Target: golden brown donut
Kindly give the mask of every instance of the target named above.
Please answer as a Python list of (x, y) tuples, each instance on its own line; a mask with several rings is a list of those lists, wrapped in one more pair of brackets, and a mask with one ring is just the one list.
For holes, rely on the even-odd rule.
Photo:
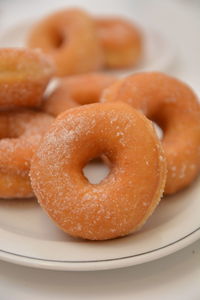
[(54, 67), (52, 61), (38, 50), (25, 49), (21, 48), (1, 48), (0, 51), (0, 109), (5, 109), (15, 107), (35, 107), (39, 106), (43, 97), (43, 94), (48, 83), (54, 73)]
[(139, 73), (118, 81), (117, 83), (106, 89), (102, 97), (102, 102), (124, 101), (135, 108), (143, 111), (146, 116), (157, 123), (163, 129), (163, 137), (162, 142), (165, 152), (167, 158), (168, 170), (167, 180), (165, 190), (165, 194), (172, 194), (188, 186), (196, 177), (199, 173), (200, 169), (200, 105), (196, 96), (192, 90), (185, 84), (177, 79), (158, 72), (148, 73)]
[[(163, 192), (166, 176), (166, 163), (161, 144), (155, 133), (152, 123), (143, 115), (124, 103), (110, 104), (102, 104), (96, 103), (70, 109), (59, 115), (43, 139), (32, 161), (30, 174), (32, 186), (40, 204), (46, 212), (56, 223), (60, 228), (71, 235), (92, 240), (106, 240), (126, 235), (141, 227), (152, 213), (157, 205)], [(83, 174), (83, 167), (92, 159), (103, 154), (107, 156), (112, 165), (109, 175), (98, 184), (91, 184)]]
[(46, 112), (55, 116), (63, 112), (68, 109), (76, 106), (98, 102), (104, 89), (106, 88), (116, 81), (116, 77), (102, 73), (89, 73), (87, 74), (76, 75), (61, 79), (56, 89), (48, 96), (44, 99), (42, 111), (43, 110)]
[(35, 48), (40, 48), (51, 56), (55, 62), (57, 67), (57, 75), (62, 76), (93, 71), (102, 68), (104, 61), (103, 53), (100, 44), (97, 33), (95, 24), (92, 18), (85, 12), (79, 9), (69, 9), (56, 12), (42, 19), (33, 29), (28, 38), (28, 46)]
[(42, 136), (47, 129), (54, 118), (45, 113), (26, 110), (21, 111), (0, 112), (0, 184), (0, 198), (9, 198), (30, 197), (34, 195), (31, 187), (29, 176), (30, 162), (31, 158), (38, 146)]
[(121, 18), (111, 17), (109, 18), (104, 17), (100, 18), (96, 18), (95, 20), (101, 44), (104, 51), (105, 59), (107, 68), (125, 68), (134, 66), (140, 61), (142, 54), (142, 36), (139, 29), (133, 24), (126, 20)]

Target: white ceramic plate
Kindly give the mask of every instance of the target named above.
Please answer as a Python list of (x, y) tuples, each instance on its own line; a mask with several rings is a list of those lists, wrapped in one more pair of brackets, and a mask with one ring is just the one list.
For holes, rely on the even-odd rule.
[[(200, 238), (200, 218), (199, 214), (200, 208), (200, 178), (188, 189), (174, 196), (163, 199), (153, 215), (146, 224), (139, 232), (126, 237), (114, 240), (101, 242), (91, 242), (78, 239), (74, 239), (65, 234), (54, 225), (40, 208), (35, 199), (23, 200), (16, 199), (10, 200), (0, 200), (0, 258), (10, 262), (40, 268), (63, 270), (96, 270), (118, 268), (142, 263), (163, 257), (180, 249), (190, 244)], [(170, 43), (161, 35), (151, 30), (149, 31), (145, 30), (144, 38), (145, 46), (143, 63), (136, 69), (125, 72), (119, 72), (119, 75), (125, 75), (130, 72), (142, 70), (165, 70), (170, 64), (174, 54)], [(31, 27), (31, 22), (25, 22), (9, 28), (0, 37), (0, 46), (23, 46), (27, 33)], [(106, 168), (96, 163), (88, 167), (87, 172), (95, 184), (106, 172)]]
[[(121, 76), (125, 76), (134, 72), (151, 70), (166, 71), (171, 65), (174, 58), (175, 54), (173, 46), (169, 40), (162, 34), (156, 30), (150, 29), (142, 25), (141, 30), (143, 33), (144, 47), (144, 51), (142, 59), (140, 64), (136, 67), (127, 70), (115, 71), (111, 71), (109, 72)], [(26, 40), (29, 32), (34, 23), (35, 22), (28, 20), (30, 21), (24, 21), (15, 25), (7, 29), (4, 33), (0, 35), (0, 47), (21, 47), (26, 45)]]
[[(160, 258), (176, 251), (190, 244), (200, 238), (200, 179), (198, 179), (190, 188), (173, 196), (163, 199), (154, 213), (142, 229), (138, 232), (123, 238), (108, 241), (94, 242), (86, 241), (70, 237), (57, 228), (41, 209), (35, 199), (23, 200), (0, 200), (0, 258), (10, 262), (40, 268), (63, 270), (96, 270), (118, 268), (142, 263)], [(88, 166), (86, 171), (88, 178), (93, 178), (93, 183), (97, 182), (107, 171), (104, 166), (96, 162)]]

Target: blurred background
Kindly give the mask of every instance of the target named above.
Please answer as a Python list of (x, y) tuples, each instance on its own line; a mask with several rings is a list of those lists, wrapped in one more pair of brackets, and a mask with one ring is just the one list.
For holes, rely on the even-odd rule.
[[(98, 0), (42, 0), (38, 1), (16, 0), (0, 0), (0, 46), (11, 46), (16, 45), (16, 39), (22, 39), (22, 33), (26, 28), (31, 23), (43, 16), (57, 9), (65, 8), (70, 6), (75, 7), (82, 7), (93, 14), (100, 15), (115, 15), (124, 16), (138, 24), (145, 33), (148, 40), (150, 32), (150, 41), (147, 46), (150, 53), (146, 65), (147, 69), (155, 70), (156, 69), (161, 70), (178, 77), (189, 83), (197, 92), (200, 85), (200, 1), (196, 0), (169, 0), (165, 1), (159, 0)], [(145, 68), (144, 64), (141, 69)]]

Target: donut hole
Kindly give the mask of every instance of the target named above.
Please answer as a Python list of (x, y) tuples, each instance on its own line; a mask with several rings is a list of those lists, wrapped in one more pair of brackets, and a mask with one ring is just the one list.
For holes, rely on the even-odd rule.
[(17, 138), (20, 136), (16, 134), (11, 132), (7, 132), (7, 134), (4, 133), (3, 135), (1, 131), (0, 133), (0, 139), (12, 139)]
[(65, 38), (61, 35), (57, 35), (54, 41), (54, 44), (55, 48), (59, 48), (63, 45), (64, 39)]
[[(1, 70), (0, 75), (0, 79), (2, 83), (4, 83), (8, 85), (10, 84), (10, 85), (14, 84), (23, 82), (25, 80), (31, 76), (32, 80), (36, 80), (42, 76), (43, 75), (43, 71), (39, 63), (36, 63), (33, 61), (26, 62), (26, 61), (19, 60), (18, 64), (12, 66), (12, 68), (8, 65), (9, 66), (5, 66), (5, 70)], [(19, 89), (21, 88), (22, 90), (22, 87), (19, 87)], [(25, 91), (26, 93), (26, 88)], [(0, 68), (1, 69), (1, 65)]]
[(51, 40), (53, 47), (58, 48), (60, 48), (63, 44), (65, 40), (66, 42), (66, 38), (63, 35), (59, 30), (56, 30), (50, 34), (52, 34), (52, 42)]
[(0, 139), (13, 139), (18, 138), (22, 135), (24, 134), (25, 129), (24, 124), (21, 119), (21, 116), (17, 117), (15, 116), (15, 112), (1, 112), (0, 115)]
[(96, 157), (88, 162), (84, 167), (83, 170), (82, 169), (84, 175), (88, 180), (91, 184), (98, 184), (107, 177), (110, 172), (110, 169), (103, 159), (100, 157)]
[(4, 129), (1, 125), (0, 127), (0, 139), (13, 139), (18, 138), (22, 135), (24, 131), (22, 132), (23, 131), (16, 129), (17, 130), (13, 130), (10, 128)]
[(86, 105), (96, 103), (98, 102), (98, 99), (94, 97), (90, 97), (81, 99), (77, 97), (78, 98), (74, 100), (78, 103), (80, 104), (78, 105)]
[(153, 121), (153, 125), (157, 135), (160, 140), (162, 140), (163, 136), (163, 130), (157, 122)]
[[(30, 59), (20, 58), (19, 56), (18, 61), (10, 63), (6, 61), (4, 65), (0, 65), (0, 77), (1, 83), (5, 83), (5, 85), (14, 84), (22, 82), (31, 76), (32, 79), (35, 79), (40, 78), (43, 73), (42, 67), (40, 63)], [(23, 87), (19, 87), (19, 89), (21, 88)]]

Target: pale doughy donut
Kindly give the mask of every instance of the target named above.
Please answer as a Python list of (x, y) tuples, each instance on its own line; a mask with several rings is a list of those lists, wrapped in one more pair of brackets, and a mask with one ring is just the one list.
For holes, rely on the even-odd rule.
[[(65, 112), (58, 117), (44, 137), (32, 161), (30, 175), (33, 189), (41, 206), (60, 228), (73, 236), (94, 240), (105, 240), (126, 235), (140, 227), (152, 213), (157, 205), (163, 192), (166, 176), (166, 164), (162, 148), (151, 123), (145, 116), (124, 103), (110, 104), (101, 104), (97, 103), (71, 109)], [(92, 184), (84, 177), (82, 169), (90, 160), (103, 154), (107, 156), (112, 165), (109, 175), (98, 184)]]
[(21, 48), (1, 48), (0, 51), (0, 110), (5, 109), (16, 107), (36, 107), (40, 105), (43, 97), (43, 94), (48, 83), (54, 73), (54, 66), (52, 61), (38, 50), (25, 49)]
[(92, 18), (85, 12), (79, 9), (68, 9), (53, 13), (40, 21), (33, 29), (28, 38), (28, 46), (35, 48), (40, 48), (51, 56), (55, 62), (57, 67), (57, 76), (63, 76), (73, 74), (82, 73), (97, 70), (102, 68), (104, 63), (103, 51), (102, 50), (97, 33), (95, 24)]
[(89, 74), (76, 75), (68, 77), (61, 79), (57, 87), (49, 96), (44, 99), (42, 111), (43, 110), (46, 112), (55, 116), (61, 113), (70, 108), (81, 105), (89, 104), (93, 103), (98, 102), (104, 89), (106, 88), (116, 81), (116, 77), (103, 73), (87, 73)]
[(135, 66), (140, 60), (142, 56), (142, 47), (143, 49), (142, 35), (137, 27), (133, 24), (126, 20), (121, 18), (111, 17), (109, 18), (104, 17), (95, 19), (98, 33), (102, 47), (104, 51), (105, 59), (107, 68), (125, 68)]
[(9, 198), (30, 197), (34, 195), (31, 186), (29, 176), (30, 162), (31, 158), (38, 146), (42, 136), (54, 119), (54, 118), (44, 113), (37, 112), (26, 110), (21, 111), (0, 112), (0, 184), (0, 198)]
[(102, 102), (124, 101), (137, 109), (142, 110), (145, 115), (156, 122), (163, 129), (163, 137), (162, 142), (165, 152), (167, 158), (168, 170), (167, 180), (165, 190), (165, 194), (172, 194), (188, 186), (196, 177), (199, 173), (200, 169), (200, 105), (196, 96), (192, 90), (184, 83), (174, 78), (158, 72), (151, 73), (139, 73), (120, 80), (104, 91), (102, 98)]

